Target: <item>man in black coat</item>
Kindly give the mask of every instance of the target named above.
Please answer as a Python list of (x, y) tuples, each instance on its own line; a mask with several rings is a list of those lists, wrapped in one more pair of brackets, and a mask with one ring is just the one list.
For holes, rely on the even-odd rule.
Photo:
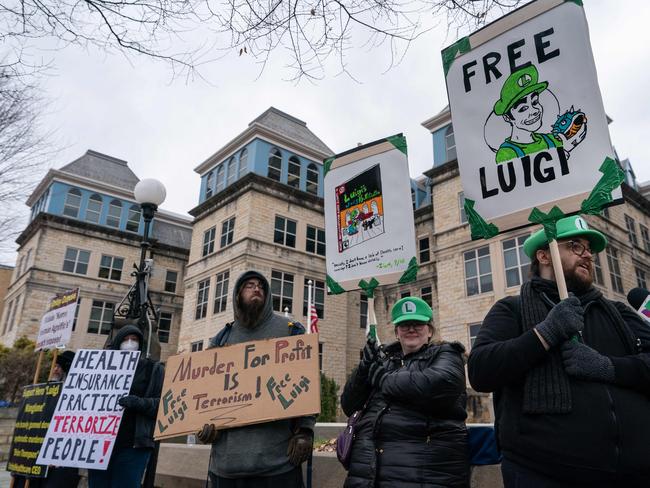
[(559, 299), (549, 248), (544, 232), (540, 230), (527, 239), (523, 249), (531, 259), (531, 280), (522, 285), (520, 295), (499, 300), (485, 318), (470, 355), (468, 369), (470, 382), (477, 391), (494, 392), (497, 436), (503, 454), (502, 471), (506, 488), (515, 487), (646, 487), (650, 481), (650, 424), (646, 421), (650, 406), (650, 328), (626, 305), (606, 299), (593, 285), (593, 257), (607, 246), (605, 235), (590, 229), (582, 217), (572, 215), (557, 222), (557, 236), (564, 276), (571, 296), (563, 301)]

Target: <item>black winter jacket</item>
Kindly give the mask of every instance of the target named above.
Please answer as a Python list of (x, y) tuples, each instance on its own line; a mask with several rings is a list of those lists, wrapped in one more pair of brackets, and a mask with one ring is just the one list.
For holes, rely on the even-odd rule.
[(572, 411), (566, 414), (527, 414), (522, 411), (524, 381), (528, 371), (546, 358), (547, 353), (533, 330), (523, 331), (520, 318), (519, 297), (506, 297), (495, 304), (485, 318), (470, 355), (468, 367), (470, 382), (477, 391), (494, 392), (498, 441), (505, 457), (534, 470), (543, 472), (576, 486), (649, 486), (650, 482), (650, 365), (650, 329), (633, 310), (618, 301), (614, 304), (632, 333), (637, 338), (636, 351), (629, 350), (598, 302), (590, 302), (585, 306), (583, 342), (611, 359), (615, 367), (615, 382), (611, 384), (571, 379)]
[(348, 416), (367, 405), (358, 423), (352, 450), (349, 471), (344, 487), (349, 488), (410, 488), (469, 487), (469, 470), (467, 436), (465, 421), (466, 387), (462, 344), (425, 345), (417, 352), (403, 356), (399, 342), (386, 347), (387, 357), (385, 361), (388, 372), (380, 389), (373, 389), (363, 368), (356, 368), (345, 386), (341, 399), (342, 408)]

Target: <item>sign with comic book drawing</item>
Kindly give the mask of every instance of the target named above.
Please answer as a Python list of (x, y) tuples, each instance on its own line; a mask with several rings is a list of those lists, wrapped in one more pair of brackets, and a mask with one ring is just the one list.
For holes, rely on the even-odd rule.
[[(615, 158), (611, 144), (590, 43), (586, 17), (580, 2), (556, 0), (541, 0), (526, 5), (444, 50), (443, 57), (460, 173), (465, 197), (475, 202), (474, 208), (483, 219), (495, 224), (502, 231), (526, 225), (531, 208), (536, 207), (546, 212), (556, 204), (566, 213), (575, 212), (602, 175), (599, 169), (606, 157)], [(613, 195), (615, 200), (622, 198), (619, 189)]]

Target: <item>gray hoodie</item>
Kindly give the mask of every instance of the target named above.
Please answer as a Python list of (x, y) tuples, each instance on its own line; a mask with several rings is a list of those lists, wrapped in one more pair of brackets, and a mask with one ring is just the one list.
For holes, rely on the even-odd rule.
[[(296, 467), (289, 462), (286, 454), (289, 440), (296, 429), (301, 428), (313, 429), (316, 417), (310, 416), (291, 419), (285, 419), (247, 426), (222, 430), (217, 440), (212, 446), (209, 470), (218, 476), (226, 478), (237, 478), (261, 476), (272, 476), (288, 472)], [(265, 291), (265, 304), (256, 327), (249, 329), (239, 326), (237, 318), (232, 324), (228, 324), (219, 334), (210, 340), (209, 348), (304, 333), (304, 329), (298, 324), (294, 325), (285, 317), (273, 311), (269, 283), (263, 275), (255, 271), (247, 271), (238, 278), (233, 290), (233, 307), (238, 307), (238, 293), (243, 281), (252, 278), (257, 278), (263, 283)]]

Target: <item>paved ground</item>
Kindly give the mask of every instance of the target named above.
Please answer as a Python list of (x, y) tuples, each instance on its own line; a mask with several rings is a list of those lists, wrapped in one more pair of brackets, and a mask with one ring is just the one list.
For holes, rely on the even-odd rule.
[(4, 466), (3, 466), (1, 471), (0, 472), (0, 488), (7, 488), (10, 486), (10, 482), (11, 478), (10, 474), (6, 471)]

